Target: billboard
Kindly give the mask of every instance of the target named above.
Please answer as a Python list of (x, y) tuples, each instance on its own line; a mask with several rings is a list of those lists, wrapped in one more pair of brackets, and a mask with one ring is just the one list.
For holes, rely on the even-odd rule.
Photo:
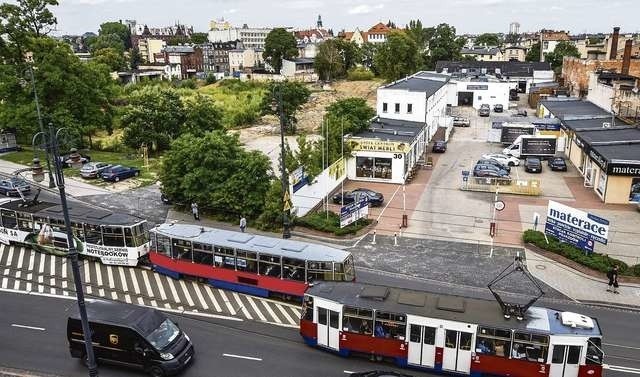
[(547, 212), (547, 217), (545, 227), (545, 234), (556, 237), (561, 241), (577, 247), (587, 252), (593, 252), (595, 242), (599, 242), (606, 245), (607, 243), (609, 228), (609, 221), (597, 216), (565, 205), (554, 201), (549, 201)]
[(554, 155), (556, 152), (556, 148), (557, 138), (530, 138), (522, 137), (521, 155)]
[(518, 136), (523, 135), (533, 135), (535, 131), (535, 127), (531, 126), (530, 127), (514, 126), (503, 126), (501, 132), (500, 142), (503, 144), (511, 144), (516, 140)]
[(356, 198), (356, 201), (342, 207), (340, 213), (340, 229), (356, 221), (361, 218), (368, 216), (368, 202), (367, 197), (363, 197), (359, 198)]

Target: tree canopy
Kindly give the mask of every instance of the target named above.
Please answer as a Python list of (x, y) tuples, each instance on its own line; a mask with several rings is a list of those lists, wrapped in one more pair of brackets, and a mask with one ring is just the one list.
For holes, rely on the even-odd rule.
[(526, 61), (531, 62), (539, 62), (541, 53), (540, 48), (540, 43), (538, 42), (532, 45), (530, 49), (527, 53), (525, 59)]
[(380, 75), (389, 81), (393, 81), (413, 73), (421, 67), (421, 61), (417, 45), (415, 41), (403, 32), (397, 31), (393, 31), (388, 34), (386, 41), (378, 46), (374, 58), (374, 64)]
[(309, 89), (303, 84), (299, 82), (292, 82), (286, 81), (281, 83), (273, 82), (269, 84), (267, 93), (262, 100), (261, 107), (263, 114), (271, 114), (279, 116), (279, 107), (274, 111), (271, 107), (274, 100), (277, 105), (280, 95), (282, 100), (282, 106), (285, 117), (285, 123), (286, 131), (290, 133), (295, 133), (295, 127), (297, 123), (296, 112), (300, 109), (302, 105), (308, 101), (310, 94)]
[(475, 44), (477, 45), (494, 46), (500, 46), (501, 43), (499, 35), (494, 33), (484, 33), (480, 35), (475, 39)]
[(428, 31), (429, 37), (428, 42), (429, 54), (425, 58), (425, 62), (427, 69), (434, 69), (437, 61), (442, 60), (460, 60), (461, 56), (461, 49), (465, 43), (465, 38), (456, 36), (456, 28), (443, 22), (433, 29)]
[(563, 59), (565, 56), (572, 57), (580, 57), (580, 54), (577, 48), (571, 42), (567, 41), (560, 41), (554, 49), (554, 51), (545, 55), (545, 61), (550, 62), (551, 66), (555, 71), (559, 71), (563, 64)]
[(118, 37), (125, 49), (131, 49), (131, 38), (130, 29), (126, 25), (119, 22), (105, 22), (100, 25), (99, 36), (114, 35)]
[(58, 5), (57, 0), (18, 0), (13, 3), (0, 3), (0, 61), (4, 61), (5, 64), (19, 64), (24, 62), (26, 52), (31, 50), (29, 44), (31, 39), (46, 36), (56, 27), (57, 19), (48, 7)]
[(321, 80), (325, 80), (329, 81), (343, 77), (346, 71), (344, 64), (343, 58), (337, 45), (333, 38), (319, 45), (317, 54), (314, 63), (314, 67)]
[(290, 59), (296, 57), (298, 53), (296, 41), (292, 33), (283, 28), (275, 28), (269, 32), (265, 40), (265, 50), (263, 54), (264, 60), (273, 68), (276, 73), (279, 73), (282, 66), (282, 59)]

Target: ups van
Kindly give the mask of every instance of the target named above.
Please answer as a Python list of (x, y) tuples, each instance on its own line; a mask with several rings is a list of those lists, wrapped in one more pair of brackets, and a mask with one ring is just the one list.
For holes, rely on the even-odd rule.
[[(102, 362), (140, 369), (155, 377), (171, 376), (183, 370), (192, 360), (194, 356), (194, 348), (188, 336), (172, 321), (161, 312), (154, 309), (105, 300), (87, 300), (86, 306), (96, 360)], [(67, 336), (72, 357), (79, 358), (86, 362), (86, 354), (82, 328), (79, 314), (76, 308), (74, 313), (69, 316), (67, 326)]]

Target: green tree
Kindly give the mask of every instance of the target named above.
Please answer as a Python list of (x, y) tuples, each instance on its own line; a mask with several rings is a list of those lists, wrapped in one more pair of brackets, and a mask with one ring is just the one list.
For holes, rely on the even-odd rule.
[(273, 68), (276, 73), (279, 73), (282, 66), (282, 59), (291, 59), (297, 56), (298, 52), (295, 38), (292, 33), (288, 32), (283, 28), (275, 28), (269, 32), (265, 40), (265, 50), (263, 54), (264, 61)]
[(475, 43), (477, 45), (496, 46), (500, 46), (501, 43), (499, 35), (494, 33), (485, 33), (480, 35), (476, 38)]
[(545, 61), (550, 63), (552, 68), (557, 72), (561, 70), (563, 63), (563, 59), (565, 56), (570, 57), (580, 57), (580, 54), (577, 48), (571, 42), (567, 41), (560, 41), (554, 49), (554, 51), (545, 55)]
[(414, 40), (402, 32), (396, 31), (392, 31), (387, 37), (386, 41), (378, 47), (374, 59), (374, 64), (380, 75), (389, 81), (398, 79), (413, 73), (421, 66), (421, 61), (417, 45)]
[(191, 43), (196, 44), (203, 44), (207, 42), (208, 40), (208, 34), (206, 33), (193, 33), (192, 35), (191, 33), (190, 39)]
[(343, 59), (343, 64), (345, 71), (357, 66), (362, 60), (362, 53), (358, 45), (353, 42), (348, 41), (341, 39), (332, 39), (329, 41), (333, 41), (337, 47)]
[(124, 56), (121, 52), (114, 48), (103, 48), (98, 50), (93, 53), (93, 60), (97, 63), (103, 64), (109, 67), (110, 71), (119, 71), (123, 70), (127, 68), (127, 61)]
[(187, 133), (172, 142), (170, 150), (165, 153), (159, 178), (163, 185), (163, 193), (176, 202), (188, 203), (196, 202), (203, 211), (216, 214), (223, 218), (237, 220), (241, 215), (255, 220), (263, 211), (272, 176), (270, 160), (260, 152), (248, 152), (243, 149), (236, 134), (228, 134), (218, 131), (212, 131), (198, 137)]
[(460, 60), (461, 56), (460, 50), (464, 45), (466, 41), (464, 37), (457, 37), (455, 27), (443, 23), (428, 31), (429, 38), (428, 40), (429, 54), (425, 56), (425, 64), (427, 69), (435, 69), (436, 61), (443, 60), (455, 61)]
[(375, 64), (375, 57), (377, 50), (377, 45), (372, 43), (366, 42), (361, 46), (360, 51), (360, 59), (361, 57), (360, 63), (365, 67), (374, 72), (377, 76), (379, 73)]
[(90, 52), (93, 54), (102, 49), (110, 48), (116, 50), (121, 54), (125, 51), (125, 45), (117, 34), (103, 34), (95, 37), (91, 37), (87, 42), (88, 47)]
[(346, 72), (343, 57), (338, 46), (334, 41), (338, 39), (330, 39), (321, 44), (320, 44), (314, 63), (314, 67), (321, 80), (331, 81), (333, 79), (344, 77)]
[(145, 86), (129, 95), (129, 103), (122, 112), (121, 123), (124, 129), (124, 143), (133, 148), (138, 148), (144, 143), (156, 151), (168, 149), (171, 140), (179, 135), (185, 118), (183, 105), (179, 95), (174, 89), (154, 86)]
[(428, 39), (428, 35), (427, 31), (423, 26), (421, 20), (411, 20), (408, 25), (405, 26), (405, 31), (409, 37), (411, 37), (415, 41), (417, 45), (420, 50), (424, 50), (426, 48)]
[(100, 24), (99, 34), (100, 36), (107, 35), (116, 35), (121, 42), (124, 48), (128, 50), (132, 48), (131, 43), (131, 38), (130, 29), (126, 25), (119, 22), (108, 22)]
[(271, 107), (274, 100), (277, 105), (280, 97), (282, 100), (282, 106), (285, 117), (285, 121), (286, 131), (292, 134), (295, 133), (295, 127), (297, 123), (296, 112), (300, 109), (302, 105), (308, 101), (310, 94), (309, 89), (303, 84), (299, 82), (292, 82), (287, 81), (279, 83), (273, 82), (269, 84), (267, 93), (262, 100), (261, 107), (263, 114), (271, 114), (279, 116), (279, 108), (275, 108), (275, 112)]
[(142, 57), (138, 49), (139, 48), (135, 48), (131, 49), (129, 60), (129, 64), (132, 69), (137, 69), (140, 64), (141, 62), (142, 64)]
[(213, 99), (208, 96), (197, 94), (197, 95), (184, 101), (184, 106), (185, 120), (182, 132), (187, 132), (197, 136), (209, 131), (218, 130), (223, 130), (222, 119), (223, 114), (221, 108), (215, 103)]
[(278, 180), (272, 180), (270, 183), (269, 188), (266, 194), (263, 212), (260, 215), (257, 220), (257, 225), (261, 230), (276, 231), (282, 228), (283, 218), (283, 195), (281, 182)]
[(533, 44), (531, 48), (527, 53), (525, 59), (526, 61), (531, 62), (536, 62), (540, 61), (541, 52), (540, 49), (540, 43), (538, 42), (534, 44)]
[(344, 133), (346, 134), (359, 132), (368, 128), (370, 120), (376, 115), (376, 111), (372, 107), (367, 104), (365, 99), (357, 97), (351, 97), (336, 101), (327, 107), (327, 117), (344, 121)]
[(37, 38), (48, 35), (56, 26), (57, 20), (53, 14), (49, 9), (50, 6), (58, 6), (57, 0), (18, 0), (11, 3), (4, 3), (0, 4), (0, 60), (4, 63), (23, 63), (25, 58), (25, 52), (30, 51), (29, 41), (33, 38)]

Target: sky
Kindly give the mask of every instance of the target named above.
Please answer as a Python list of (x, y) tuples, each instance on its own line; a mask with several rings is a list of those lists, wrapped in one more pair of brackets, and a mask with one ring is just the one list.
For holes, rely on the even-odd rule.
[(399, 28), (412, 19), (420, 19), (425, 27), (445, 23), (455, 26), (458, 33), (506, 32), (511, 22), (520, 22), (520, 32), (538, 30), (542, 28), (567, 30), (574, 34), (589, 32), (610, 32), (614, 26), (620, 26), (622, 32), (640, 32), (640, 0), (350, 0), (279, 0), (275, 1), (259, 0), (59, 0), (60, 5), (52, 9), (58, 20), (58, 34), (81, 34), (87, 31), (96, 32), (102, 22), (133, 19), (140, 23), (155, 27), (169, 26), (177, 22), (193, 26), (196, 31), (207, 31), (209, 21), (223, 17), (235, 25), (241, 26), (245, 23), (251, 26), (286, 26), (298, 28), (314, 27), (318, 14), (322, 15), (325, 28), (330, 28), (337, 32), (341, 30), (367, 29), (380, 21), (387, 22), (390, 18)]

